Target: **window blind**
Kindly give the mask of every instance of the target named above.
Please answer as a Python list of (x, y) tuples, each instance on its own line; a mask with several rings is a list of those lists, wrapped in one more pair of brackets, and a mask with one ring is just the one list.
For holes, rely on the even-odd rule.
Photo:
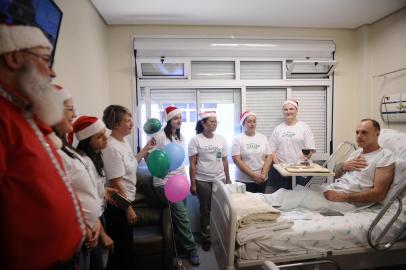
[(191, 75), (192, 79), (222, 80), (227, 79), (231, 80), (235, 79), (235, 61), (192, 61), (191, 66)]
[(282, 79), (282, 62), (278, 61), (240, 61), (240, 76), (241, 80), (260, 79)]
[(296, 87), (292, 89), (292, 99), (299, 101), (299, 109), (297, 117), (300, 120), (306, 123), (311, 127), (314, 137), (316, 148), (316, 153), (326, 153), (327, 151), (327, 91), (325, 87)]
[(246, 110), (254, 112), (257, 116), (257, 131), (269, 137), (275, 127), (283, 121), (281, 106), (286, 99), (287, 92), (286, 89), (268, 88), (247, 88), (246, 95)]

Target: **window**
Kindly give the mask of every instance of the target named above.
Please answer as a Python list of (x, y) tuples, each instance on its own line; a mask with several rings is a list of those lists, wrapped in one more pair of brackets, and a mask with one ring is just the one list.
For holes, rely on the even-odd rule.
[(327, 91), (325, 87), (296, 87), (292, 89), (292, 99), (299, 100), (299, 109), (297, 117), (298, 119), (303, 121), (309, 125), (312, 130), (314, 137), (316, 148), (316, 153), (327, 153), (327, 108)]
[(281, 106), (287, 97), (287, 89), (271, 88), (247, 88), (246, 95), (246, 110), (254, 111), (257, 115), (257, 131), (264, 134), (268, 137), (271, 135), (274, 128), (283, 121)]
[(191, 65), (192, 74), (192, 79), (206, 79), (215, 80), (226, 79), (230, 80), (235, 79), (235, 63), (232, 61), (193, 61)]
[(282, 79), (282, 62), (278, 61), (240, 61), (240, 74), (241, 80), (266, 79)]
[[(333, 57), (336, 50), (334, 42), (330, 40), (315, 40), (303, 39), (281, 40), (226, 38), (214, 39), (206, 38), (176, 38), (158, 37), (148, 38), (140, 37), (133, 40), (138, 57), (135, 61), (137, 69), (137, 92), (139, 99), (138, 111), (139, 133), (134, 135), (141, 145), (145, 144), (146, 136), (142, 131), (142, 126), (148, 117), (155, 117), (162, 120), (163, 109), (171, 104), (183, 109), (183, 131), (187, 141), (195, 134), (195, 125), (198, 119), (197, 115), (200, 110), (214, 110), (218, 112), (219, 123), (217, 132), (225, 136), (230, 147), (234, 136), (241, 132), (239, 117), (241, 110), (251, 110), (258, 115), (257, 130), (269, 137), (276, 125), (283, 121), (281, 106), (286, 99), (297, 99), (299, 103), (298, 119), (309, 124), (314, 134), (317, 153), (312, 157), (325, 160), (330, 152), (332, 134), (333, 96), (333, 71), (336, 64)], [(161, 65), (162, 55), (166, 56), (163, 64), (181, 64), (183, 68), (183, 75), (173, 66), (169, 73), (162, 76), (163, 70)], [(140, 70), (143, 63), (152, 63), (144, 68), (148, 75), (143, 77)]]
[[(198, 118), (199, 111), (216, 111), (219, 123), (217, 127), (217, 132), (225, 137), (230, 146), (235, 135), (239, 132), (238, 125), (240, 110), (240, 89), (151, 89), (147, 92), (145, 88), (141, 89), (140, 127), (143, 126), (148, 118), (158, 118), (165, 127), (164, 109), (169, 106), (176, 106), (182, 110), (182, 133), (185, 137), (185, 144), (187, 145), (192, 137), (196, 134), (195, 129)], [(142, 145), (148, 140), (147, 135), (142, 131), (141, 135)], [(150, 110), (147, 110), (146, 100), (150, 100)], [(147, 116), (147, 111), (150, 111), (150, 117)], [(188, 164), (188, 160), (185, 158), (185, 164)], [(149, 91), (149, 98), (146, 96)]]

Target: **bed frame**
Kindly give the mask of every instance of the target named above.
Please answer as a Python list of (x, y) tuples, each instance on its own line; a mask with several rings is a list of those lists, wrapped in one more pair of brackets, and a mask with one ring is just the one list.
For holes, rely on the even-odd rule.
[[(213, 183), (213, 189), (211, 209), (211, 229), (212, 245), (219, 269), (222, 270), (245, 269), (259, 269), (266, 259), (262, 260), (247, 260), (235, 258), (236, 228), (237, 219), (235, 210), (230, 199), (228, 191), (223, 183), (218, 181)], [(305, 262), (306, 265), (310, 264), (319, 265), (319, 269), (337, 269), (335, 268), (325, 268), (321, 261), (329, 260), (338, 265), (342, 269), (361, 269), (402, 264), (406, 264), (406, 239), (392, 244), (390, 250), (378, 250), (374, 247), (364, 247), (335, 251), (326, 250), (325, 252), (310, 252), (307, 254), (277, 258), (270, 258), (273, 262), (279, 266), (286, 264)], [(376, 218), (380, 218), (380, 213)], [(406, 191), (406, 185), (404, 187)]]

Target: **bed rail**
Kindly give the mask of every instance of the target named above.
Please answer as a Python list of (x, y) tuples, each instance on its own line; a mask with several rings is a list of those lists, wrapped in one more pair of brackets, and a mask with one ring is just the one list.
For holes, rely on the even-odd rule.
[[(369, 245), (376, 250), (384, 250), (388, 249), (398, 240), (402, 233), (406, 228), (406, 223), (402, 224), (401, 228), (396, 232), (394, 233), (392, 237), (385, 241), (381, 242), (386, 235), (390, 230), (395, 222), (397, 221), (399, 217), (402, 212), (403, 207), (402, 202), (403, 195), (406, 191), (406, 181), (397, 191), (392, 197), (384, 206), (380, 211), (369, 227), (367, 235), (367, 240)], [(395, 202), (398, 203), (396, 212), (380, 233), (379, 233), (374, 240), (373, 237), (374, 230), (378, 224), (386, 214), (388, 210)]]

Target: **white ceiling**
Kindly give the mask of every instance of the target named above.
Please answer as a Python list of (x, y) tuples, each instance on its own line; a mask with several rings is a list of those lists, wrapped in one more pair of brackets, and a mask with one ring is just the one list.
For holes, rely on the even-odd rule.
[(187, 25), (250, 26), (295, 27), (327, 28), (345, 28), (352, 29), (363, 25), (372, 23), (406, 6), (406, 0), (198, 0), (91, 0), (100, 14), (109, 25), (132, 24), (140, 24)]

